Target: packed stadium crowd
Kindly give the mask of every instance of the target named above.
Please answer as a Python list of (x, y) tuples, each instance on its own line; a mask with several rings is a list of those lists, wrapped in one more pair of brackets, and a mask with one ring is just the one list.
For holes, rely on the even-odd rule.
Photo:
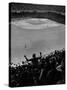
[(10, 66), (13, 64), (11, 62), (9, 65), (9, 86), (14, 87), (27, 86), (31, 86), (46, 85), (51, 85), (60, 84), (64, 84), (65, 82), (65, 49), (61, 49), (63, 50), (56, 50), (47, 55), (43, 55), (41, 51), (40, 53), (41, 54), (37, 57), (35, 53), (32, 55), (32, 58), (28, 59), (26, 55), (24, 55), (25, 60), (26, 58), (27, 63), (25, 64), (26, 63), (22, 61), (22, 65), (18, 64), (20, 65), (16, 65), (15, 67)]

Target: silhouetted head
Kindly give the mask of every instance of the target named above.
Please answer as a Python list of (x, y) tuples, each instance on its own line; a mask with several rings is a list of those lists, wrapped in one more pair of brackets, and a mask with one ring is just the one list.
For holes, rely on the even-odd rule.
[(35, 53), (31, 56), (34, 58), (36, 58), (36, 54)]
[(40, 52), (40, 56), (42, 56), (42, 52)]
[(49, 61), (50, 63), (51, 64), (56, 62), (56, 61), (55, 57), (51, 57)]
[(54, 57), (52, 57), (52, 59), (51, 57), (49, 61), (50, 63), (52, 68), (55, 68), (56, 66), (56, 62)]
[(24, 64), (24, 61), (22, 61), (22, 64)]

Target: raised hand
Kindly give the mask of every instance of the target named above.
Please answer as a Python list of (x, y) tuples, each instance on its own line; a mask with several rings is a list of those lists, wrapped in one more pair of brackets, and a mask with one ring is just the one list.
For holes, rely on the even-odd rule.
[(27, 59), (26, 55), (24, 55), (25, 58), (28, 62), (28, 57)]
[(26, 58), (26, 55), (23, 56)]

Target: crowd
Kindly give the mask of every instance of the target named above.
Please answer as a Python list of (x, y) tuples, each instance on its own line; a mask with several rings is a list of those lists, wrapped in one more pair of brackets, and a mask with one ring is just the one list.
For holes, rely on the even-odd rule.
[(65, 50), (63, 49), (61, 50), (56, 50), (53, 52), (47, 55), (42, 55), (42, 52), (39, 53), (41, 54), (37, 57), (35, 53), (32, 55), (32, 58), (28, 59), (26, 55), (24, 55), (25, 58), (27, 62), (27, 64), (24, 63), (26, 62), (22, 62), (22, 65), (19, 64), (18, 67), (16, 64), (16, 67), (12, 67), (10, 63), (9, 68), (9, 86), (12, 87), (28, 86), (32, 86), (45, 85), (51, 85), (60, 84), (64, 84), (65, 82)]

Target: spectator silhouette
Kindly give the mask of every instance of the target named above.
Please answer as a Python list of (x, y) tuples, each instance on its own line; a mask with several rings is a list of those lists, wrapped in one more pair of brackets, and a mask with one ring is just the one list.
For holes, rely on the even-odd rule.
[(31, 61), (32, 63), (32, 65), (37, 66), (38, 64), (38, 60), (42, 57), (40, 56), (41, 57), (36, 57), (36, 54), (35, 53), (33, 54), (31, 59), (28, 59), (26, 55), (24, 55), (24, 56), (27, 61)]
[(56, 61), (52, 59), (51, 63), (50, 61), (51, 69), (48, 71), (46, 79), (46, 84), (50, 85), (55, 84), (57, 84), (58, 81), (62, 79), (61, 71), (60, 73), (56, 68)]

